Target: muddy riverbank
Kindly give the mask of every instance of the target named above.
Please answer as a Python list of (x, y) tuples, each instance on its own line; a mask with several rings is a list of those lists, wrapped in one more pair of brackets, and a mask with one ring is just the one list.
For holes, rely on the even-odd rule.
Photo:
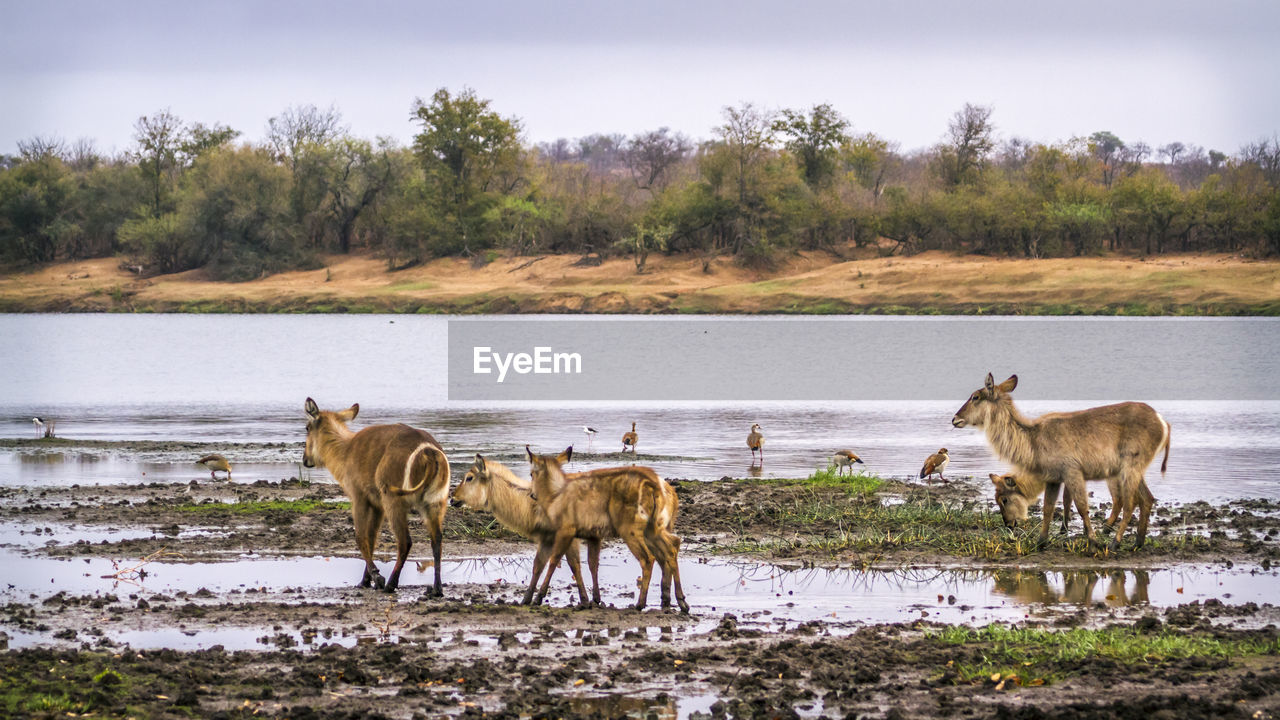
[(0, 549), (10, 578), (0, 589), (0, 715), (63, 718), (69, 713), (125, 717), (857, 717), (1269, 717), (1280, 712), (1280, 650), (1277, 557), (1280, 505), (1260, 500), (1158, 507), (1147, 548), (1095, 555), (1073, 536), (1037, 553), (1028, 541), (1037, 530), (1010, 533), (1000, 525), (976, 478), (941, 486), (860, 480), (834, 483), (820, 477), (804, 481), (674, 482), (681, 497), (682, 572), (694, 612), (633, 611), (635, 562), (617, 548), (607, 552), (601, 567), (606, 608), (572, 610), (568, 574), (562, 569), (546, 607), (518, 607), (532, 549), (478, 511), (450, 509), (445, 543), (445, 600), (422, 596), (431, 570), (421, 535), (397, 596), (352, 587), (360, 572), (348, 510), (336, 485), (301, 480), (0, 488)]

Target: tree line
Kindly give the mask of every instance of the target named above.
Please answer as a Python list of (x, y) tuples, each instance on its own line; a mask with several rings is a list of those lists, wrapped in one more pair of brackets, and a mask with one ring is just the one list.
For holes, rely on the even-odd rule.
[(497, 253), (578, 253), (590, 262), (615, 254), (633, 258), (640, 272), (652, 253), (695, 253), (708, 271), (714, 258), (728, 256), (745, 265), (766, 266), (795, 249), (826, 250), (842, 256), (851, 245), (905, 254), (932, 249), (1021, 257), (1084, 256), (1110, 251), (1144, 254), (1191, 251), (1229, 251), (1261, 256), (1280, 254), (1280, 139), (1262, 139), (1230, 154), (1178, 142), (1155, 148), (1102, 131), (1052, 144), (997, 138), (991, 107), (967, 105), (955, 113), (937, 145), (910, 153), (878, 134), (854, 131), (849, 120), (827, 104), (773, 111), (748, 103), (725, 108), (709, 139), (697, 141), (664, 127), (631, 136), (601, 134), (532, 145), (522, 142), (520, 119), (502, 116), (472, 90), (440, 90), (412, 105), (417, 131), (411, 146), (353, 136), (335, 108), (291, 107), (269, 120), (264, 142), (244, 143), (235, 128), (184, 121), (166, 110), (137, 119), (131, 148), (110, 158), (89, 142), (37, 137), (20, 142), (16, 156), (0, 156), (0, 258), (12, 265), (117, 255), (146, 275), (204, 268), (215, 279), (244, 280), (283, 270), (318, 267), (321, 255), (365, 248), (378, 252), (394, 270), (440, 256), (467, 256), (482, 264)]

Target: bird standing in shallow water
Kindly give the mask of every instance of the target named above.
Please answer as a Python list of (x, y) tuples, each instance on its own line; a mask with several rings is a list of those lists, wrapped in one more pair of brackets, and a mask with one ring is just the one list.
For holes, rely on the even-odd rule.
[(838, 469), (838, 473), (845, 467), (850, 467), (850, 475), (853, 471), (851, 465), (856, 463), (861, 464), (865, 464), (857, 455), (850, 450), (845, 449), (836, 452), (833, 457)]
[(624, 434), (622, 438), (623, 452), (625, 452), (629, 445), (632, 452), (636, 453), (636, 444), (638, 441), (638, 435), (636, 431), (636, 422), (633, 421), (631, 431)]
[(928, 457), (919, 475), (920, 479), (925, 479), (936, 473), (942, 482), (948, 482), (942, 474), (950, 460), (947, 448), (941, 448), (938, 452)]
[(752, 424), (750, 433), (747, 438), (747, 445), (752, 451), (753, 463), (757, 449), (760, 454), (760, 461), (763, 462), (763, 451), (764, 437), (760, 430), (759, 424)]
[(32, 417), (32, 423), (36, 430), (36, 437), (39, 438), (43, 437), (45, 424), (42, 418), (38, 417)]
[(584, 433), (587, 435), (589, 442), (589, 447), (597, 432), (594, 428), (587, 426), (582, 427)]
[(200, 464), (211, 471), (211, 478), (216, 480), (216, 472), (223, 471), (227, 473), (226, 479), (230, 481), (231, 475), (231, 467), (227, 459), (223, 456), (219, 454), (209, 454), (196, 461), (196, 464)]

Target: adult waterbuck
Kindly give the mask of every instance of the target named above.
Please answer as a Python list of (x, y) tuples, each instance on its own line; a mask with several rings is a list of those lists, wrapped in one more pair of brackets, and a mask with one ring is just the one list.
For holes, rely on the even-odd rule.
[(672, 582), (681, 612), (690, 612), (682, 588), (677, 559), (680, 539), (669, 531), (678, 511), (678, 500), (673, 488), (659, 478), (651, 468), (636, 466), (593, 470), (566, 477), (562, 466), (572, 458), (572, 446), (556, 456), (536, 455), (525, 446), (532, 468), (533, 485), (539, 508), (555, 531), (545, 575), (533, 603), (540, 604), (547, 591), (553, 572), (574, 538), (587, 540), (589, 564), (593, 576), (597, 573), (600, 542), (620, 537), (640, 563), (642, 575), (638, 578), (637, 610), (645, 608), (654, 561), (658, 561), (662, 574), (662, 608), (670, 607)]
[(1145, 471), (1162, 447), (1165, 452), (1161, 473), (1167, 469), (1171, 433), (1169, 424), (1149, 405), (1132, 401), (1073, 412), (1046, 414), (1032, 420), (1022, 415), (1013, 404), (1011, 395), (1018, 382), (1016, 374), (997, 385), (988, 373), (983, 387), (973, 392), (951, 420), (956, 428), (971, 426), (983, 429), (994, 451), (1003, 460), (1015, 466), (1015, 473), (1035, 476), (1044, 481), (1043, 521), (1040, 542), (1045, 545), (1059, 492), (1065, 484), (1083, 522), (1085, 533), (1093, 545), (1098, 545), (1088, 514), (1087, 480), (1118, 478), (1114, 500), (1120, 507), (1120, 519), (1110, 548), (1117, 548), (1136, 506), (1140, 514), (1136, 546), (1144, 545), (1153, 499), (1143, 490)]
[[(428, 432), (402, 424), (370, 426), (355, 433), (347, 426), (359, 413), (358, 403), (342, 411), (323, 411), (308, 397), (304, 406), (309, 418), (303, 464), (307, 467), (322, 467), (328, 469), (351, 502), (357, 543), (366, 566), (358, 587), (372, 586), (391, 592), (397, 588), (401, 572), (412, 545), (407, 515), (412, 508), (423, 517), (431, 539), (435, 571), (434, 584), (427, 595), (442, 596), (441, 566), (442, 528), (447, 505), (450, 476), (448, 461), (438, 442)], [(388, 519), (397, 543), (397, 559), (390, 577), (384, 581), (373, 559), (384, 518)]]
[[(549, 525), (545, 513), (539, 513), (533, 494), (531, 481), (519, 477), (503, 464), (476, 454), (474, 463), (452, 492), (453, 503), (491, 512), (503, 526), (538, 544), (538, 550), (534, 561), (532, 577), (522, 603), (527, 605), (531, 603), (540, 576), (554, 541), (555, 529)], [(590, 605), (581, 572), (579, 542), (575, 538), (569, 545), (565, 557), (576, 582), (582, 608)], [(593, 598), (595, 603), (601, 603), (598, 577), (593, 577)]]

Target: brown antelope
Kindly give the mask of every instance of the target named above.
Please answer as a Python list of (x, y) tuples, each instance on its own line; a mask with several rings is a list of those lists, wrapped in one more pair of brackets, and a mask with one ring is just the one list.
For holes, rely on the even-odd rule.
[(847, 466), (850, 470), (850, 474), (853, 474), (852, 464), (864, 464), (862, 460), (854, 453), (850, 450), (839, 450), (834, 454), (833, 459), (837, 467), (839, 473)]
[(931, 455), (927, 458), (919, 474), (919, 479), (925, 479), (930, 478), (933, 474), (937, 474), (942, 482), (948, 482), (943, 474), (946, 467), (949, 463), (950, 459), (947, 448), (941, 448), (938, 452)]
[[(488, 511), (505, 527), (538, 544), (538, 550), (534, 562), (534, 572), (521, 604), (530, 604), (554, 537), (555, 529), (549, 526), (546, 516), (538, 513), (530, 481), (518, 477), (505, 465), (476, 454), (474, 463), (452, 493), (453, 503)], [(589, 605), (580, 565), (580, 544), (575, 538), (567, 548), (566, 559), (577, 584), (581, 606), (585, 607)], [(599, 603), (599, 579), (593, 576), (593, 598)]]
[[(1014, 528), (1027, 520), (1029, 506), (1043, 494), (1046, 485), (1044, 478), (1024, 473), (1020, 475), (1012, 473), (1001, 475), (988, 473), (995, 488), (995, 500), (1001, 512), (1006, 527)], [(1104, 529), (1112, 529), (1117, 522), (1122, 504), (1118, 500), (1119, 478), (1114, 476), (1106, 479), (1112, 499), (1112, 510), (1104, 525)], [(1067, 534), (1071, 508), (1071, 494), (1064, 486), (1063, 501), (1064, 511), (1062, 525), (1062, 533)], [(1154, 499), (1144, 479), (1139, 489), (1150, 503), (1154, 503)]]
[(196, 464), (202, 465), (211, 472), (211, 478), (216, 480), (216, 472), (221, 471), (228, 473), (226, 479), (230, 481), (231, 475), (231, 466), (227, 458), (219, 454), (209, 454), (196, 461)]
[[(434, 586), (427, 591), (429, 595), (442, 596), (441, 568), (442, 528), (447, 505), (450, 476), (448, 460), (437, 441), (428, 432), (400, 424), (370, 426), (355, 433), (346, 426), (360, 412), (358, 403), (343, 411), (323, 411), (308, 397), (304, 406), (309, 418), (303, 466), (327, 468), (350, 500), (358, 547), (366, 563), (359, 587), (373, 586), (391, 592), (397, 588), (401, 571), (412, 545), (408, 522), (408, 511), (413, 508), (422, 516), (430, 534), (435, 568)], [(390, 577), (384, 581), (373, 559), (384, 517), (388, 519), (397, 543), (397, 559)]]
[(764, 436), (760, 431), (761, 429), (759, 424), (753, 424), (747, 439), (747, 446), (751, 449), (754, 463), (756, 451), (758, 450), (760, 454), (760, 460), (763, 461), (763, 454)]
[(670, 607), (672, 582), (680, 611), (690, 612), (682, 588), (678, 565), (679, 538), (670, 532), (678, 511), (678, 500), (673, 488), (659, 478), (651, 468), (636, 466), (602, 469), (576, 474), (567, 480), (562, 467), (572, 456), (572, 446), (556, 456), (536, 455), (526, 446), (532, 469), (533, 486), (540, 510), (556, 530), (544, 578), (533, 603), (540, 604), (547, 591), (553, 571), (575, 537), (587, 540), (589, 564), (592, 574), (597, 574), (600, 542), (617, 537), (622, 538), (641, 566), (635, 610), (645, 608), (654, 561), (658, 562), (662, 573), (661, 592), (663, 608)]
[(1016, 374), (997, 385), (989, 373), (982, 388), (975, 391), (951, 419), (955, 427), (971, 426), (983, 429), (997, 456), (1016, 467), (1018, 473), (1042, 477), (1045, 483), (1041, 545), (1047, 543), (1048, 531), (1059, 492), (1065, 485), (1083, 522), (1085, 533), (1094, 546), (1098, 543), (1089, 519), (1085, 480), (1118, 477), (1116, 500), (1120, 507), (1120, 520), (1110, 547), (1117, 548), (1136, 506), (1140, 515), (1136, 541), (1137, 547), (1144, 545), (1153, 498), (1141, 491), (1145, 470), (1162, 447), (1165, 452), (1161, 472), (1165, 472), (1170, 448), (1171, 427), (1156, 411), (1144, 403), (1128, 402), (1073, 412), (1047, 414), (1034, 419), (1025, 418), (1013, 405), (1011, 394), (1018, 384)]
[(631, 430), (622, 436), (622, 451), (625, 452), (629, 445), (632, 452), (636, 453), (636, 445), (638, 441), (638, 435), (636, 431), (636, 422), (633, 421), (631, 425)]

